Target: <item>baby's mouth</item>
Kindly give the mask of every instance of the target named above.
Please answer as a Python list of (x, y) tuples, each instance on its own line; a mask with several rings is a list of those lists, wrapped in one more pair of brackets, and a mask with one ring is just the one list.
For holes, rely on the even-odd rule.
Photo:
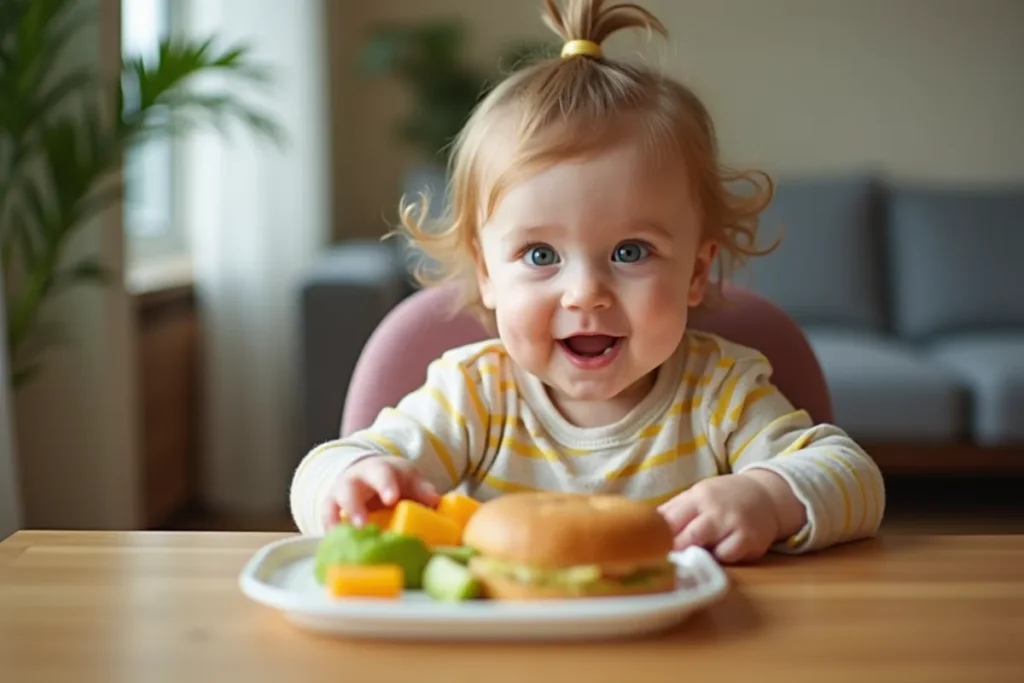
[(619, 345), (624, 338), (607, 335), (575, 335), (559, 340), (560, 344), (573, 354), (585, 358), (596, 358), (609, 353)]

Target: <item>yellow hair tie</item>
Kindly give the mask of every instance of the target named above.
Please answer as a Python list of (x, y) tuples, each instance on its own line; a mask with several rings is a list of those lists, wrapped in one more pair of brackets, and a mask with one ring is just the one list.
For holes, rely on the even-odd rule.
[(564, 58), (581, 55), (599, 58), (603, 55), (599, 44), (593, 41), (587, 40), (572, 40), (565, 43), (561, 52), (561, 57)]

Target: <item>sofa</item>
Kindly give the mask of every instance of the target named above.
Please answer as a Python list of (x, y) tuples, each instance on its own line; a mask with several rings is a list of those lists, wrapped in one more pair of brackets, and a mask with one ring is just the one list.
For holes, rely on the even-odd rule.
[[(1024, 471), (1024, 205), (1024, 187), (957, 188), (899, 184), (867, 175), (842, 177), (776, 178), (776, 195), (762, 218), (761, 246), (782, 238), (774, 252), (754, 259), (732, 280), (767, 297), (794, 318), (807, 336), (821, 364), (831, 392), (836, 422), (870, 450), (887, 471), (967, 472)], [(398, 243), (364, 240), (338, 243), (322, 254), (301, 285), (301, 451), (337, 434), (349, 378), (364, 343), (386, 312), (415, 289), (406, 269), (407, 258)]]

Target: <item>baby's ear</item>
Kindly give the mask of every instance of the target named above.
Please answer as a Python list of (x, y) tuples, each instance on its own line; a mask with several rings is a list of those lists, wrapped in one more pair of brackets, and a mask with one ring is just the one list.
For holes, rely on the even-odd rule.
[(718, 243), (708, 240), (700, 244), (697, 250), (693, 272), (690, 284), (688, 302), (690, 307), (695, 307), (701, 304), (706, 293), (712, 267), (718, 252)]

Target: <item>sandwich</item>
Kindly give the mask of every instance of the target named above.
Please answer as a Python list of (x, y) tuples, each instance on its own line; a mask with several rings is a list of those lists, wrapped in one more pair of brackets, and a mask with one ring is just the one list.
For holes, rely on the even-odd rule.
[(518, 600), (584, 598), (637, 595), (670, 592), (676, 588), (676, 569), (668, 556), (673, 547), (673, 536), (667, 522), (652, 506), (620, 496), (533, 492), (510, 494), (482, 504), (464, 530), (463, 543), (475, 552), (469, 563), (470, 571), (480, 582), (485, 597), (496, 600)]

